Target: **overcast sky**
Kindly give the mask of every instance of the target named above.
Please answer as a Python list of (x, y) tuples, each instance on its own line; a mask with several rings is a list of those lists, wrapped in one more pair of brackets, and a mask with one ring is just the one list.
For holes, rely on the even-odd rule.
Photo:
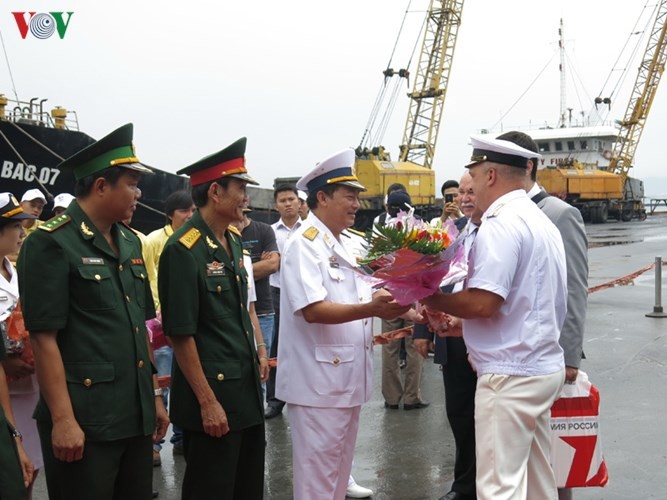
[[(24, 101), (32, 97), (48, 98), (48, 106), (60, 105), (77, 111), (81, 129), (97, 139), (130, 120), (135, 126), (135, 145), (141, 161), (172, 172), (247, 135), (247, 166), (264, 187), (271, 187), (275, 176), (302, 175), (318, 161), (341, 148), (358, 146), (409, 0), (289, 0), (154, 2), (95, 0), (6, 0), (0, 12), (0, 25), (19, 97)], [(572, 77), (568, 78), (568, 105), (577, 113), (591, 110), (591, 100), (598, 95), (645, 4), (645, 0), (466, 0), (435, 158), (438, 185), (449, 177), (459, 178), (469, 153), (468, 136), (497, 123), (545, 66), (544, 73), (502, 122), (502, 130), (541, 124), (557, 125), (560, 85), (557, 48), (559, 18), (564, 17), (568, 53), (581, 83), (576, 92)], [(664, 132), (667, 122), (667, 83), (663, 83), (655, 100), (636, 159), (635, 177), (662, 176)], [(12, 11), (74, 11), (65, 38), (21, 39)], [(429, 0), (413, 0), (392, 66), (396, 69), (406, 66)], [(408, 106), (404, 87), (382, 144), (397, 158)], [(636, 73), (636, 62), (618, 93), (609, 119), (622, 119)], [(15, 97), (4, 56), (0, 61), (0, 93)], [(625, 58), (611, 77), (614, 83), (625, 64)]]

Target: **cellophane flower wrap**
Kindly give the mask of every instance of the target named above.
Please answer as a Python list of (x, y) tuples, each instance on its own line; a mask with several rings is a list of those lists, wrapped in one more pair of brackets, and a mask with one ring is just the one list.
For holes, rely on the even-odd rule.
[(455, 282), (464, 277), (466, 273), (462, 245), (456, 239), (458, 231), (453, 221), (448, 220), (439, 228), (415, 217), (411, 209), (409, 212), (399, 212), (396, 219), (385, 225), (376, 225), (369, 239), (368, 256), (360, 262), (360, 268), (366, 275), (371, 277), (376, 286), (383, 286), (390, 291), (396, 301), (402, 305), (407, 305), (429, 296), (436, 292), (441, 285)]

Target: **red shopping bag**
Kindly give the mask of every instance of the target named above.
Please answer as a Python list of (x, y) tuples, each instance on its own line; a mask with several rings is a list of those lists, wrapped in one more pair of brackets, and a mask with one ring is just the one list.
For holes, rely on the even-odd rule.
[(600, 406), (600, 394), (596, 387), (591, 384), (586, 373), (580, 370), (575, 384), (565, 384), (558, 399), (551, 408), (551, 460), (558, 488), (605, 486), (608, 481), (608, 474), (601, 447), (599, 410)]

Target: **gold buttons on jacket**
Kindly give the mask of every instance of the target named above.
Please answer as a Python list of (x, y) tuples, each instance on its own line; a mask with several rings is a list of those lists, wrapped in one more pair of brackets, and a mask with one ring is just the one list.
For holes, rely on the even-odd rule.
[(130, 296), (128, 295), (126, 295), (125, 298), (128, 303), (131, 301)]
[(135, 326), (134, 330), (136, 334), (139, 334), (140, 332), (140, 330), (138, 326)]
[(217, 380), (222, 381), (223, 381), (225, 377), (224, 374), (220, 373), (217, 376)]
[(83, 385), (88, 388), (89, 387), (92, 385), (92, 380), (88, 378), (87, 378), (83, 380)]
[(123, 265), (121, 263), (118, 268), (121, 273), (124, 269)]
[(216, 289), (218, 293), (221, 293), (222, 289), (221, 285), (218, 285)]
[(95, 280), (99, 281), (101, 280), (101, 276), (99, 274), (95, 274), (94, 276)]
[(237, 275), (236, 278), (237, 282), (240, 282), (240, 276)]
[(339, 365), (341, 361), (339, 357), (334, 357), (332, 361), (334, 365)]
[(139, 368), (141, 368), (145, 365), (144, 364), (143, 360), (139, 360), (138, 365)]

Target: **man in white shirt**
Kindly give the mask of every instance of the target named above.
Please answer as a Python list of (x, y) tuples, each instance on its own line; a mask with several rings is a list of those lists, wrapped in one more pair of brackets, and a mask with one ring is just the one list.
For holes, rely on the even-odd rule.
[[(280, 216), (280, 220), (270, 226), (274, 231), (279, 254), (282, 254), (286, 242), (290, 235), (303, 224), (300, 214), (300, 208), (301, 202), (296, 188), (288, 185), (283, 185), (276, 188), (274, 192), (274, 198), (275, 208)], [(280, 308), (280, 280), (281, 272), (279, 267), (277, 272), (271, 274), (269, 278), (275, 315), (275, 324), (272, 339), (268, 341), (270, 357), (275, 358), (277, 354), (279, 338)], [(275, 388), (277, 372), (277, 367), (271, 368), (269, 379), (266, 386), (266, 395), (267, 407), (265, 411), (265, 419), (271, 419), (281, 414), (285, 403), (275, 397)]]
[(561, 236), (556, 228), (528, 196), (524, 190), (527, 164), (537, 154), (508, 141), (472, 138), (473, 154), (468, 168), (472, 178), (477, 207), (484, 212), (481, 225), (471, 249), (467, 289), (453, 294), (438, 293), (422, 302), (429, 306), (463, 318), (463, 336), (478, 378), (475, 402), (475, 425), (477, 465), (477, 499), (557, 499), (555, 479), (549, 461), (549, 412), (562, 387), (565, 377), (563, 353), (558, 341), (565, 316), (567, 299), (565, 256)]

